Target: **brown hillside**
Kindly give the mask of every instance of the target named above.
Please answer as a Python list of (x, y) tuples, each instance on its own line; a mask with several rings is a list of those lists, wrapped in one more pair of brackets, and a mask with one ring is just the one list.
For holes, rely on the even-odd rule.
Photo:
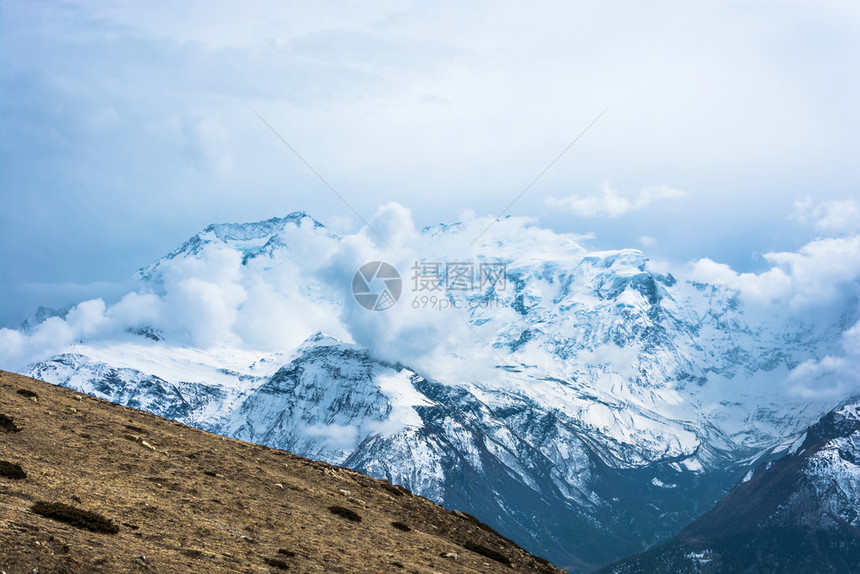
[(0, 371), (0, 569), (7, 574), (55, 573), (284, 572), (474, 572), (561, 572), (465, 514), (451, 512), (403, 489), (344, 468), (304, 459), (283, 451), (229, 439), (16, 374)]

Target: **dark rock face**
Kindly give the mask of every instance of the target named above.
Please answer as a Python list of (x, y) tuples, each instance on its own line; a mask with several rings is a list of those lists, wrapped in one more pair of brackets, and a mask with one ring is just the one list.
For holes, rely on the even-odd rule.
[(795, 452), (759, 468), (712, 509), (694, 522), (667, 544), (612, 565), (600, 571), (609, 574), (660, 573), (774, 572), (779, 573), (834, 572), (860, 572), (860, 464), (860, 427), (859, 404), (850, 404), (829, 413), (809, 429), (803, 442)]

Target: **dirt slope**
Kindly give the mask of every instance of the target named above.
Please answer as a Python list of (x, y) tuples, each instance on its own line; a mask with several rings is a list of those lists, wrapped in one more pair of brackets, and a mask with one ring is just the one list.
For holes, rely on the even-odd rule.
[(398, 572), (524, 572), (561, 573), (558, 569), (531, 555), (467, 515), (449, 511), (403, 489), (344, 468), (304, 459), (286, 452), (229, 439), (16, 374), (0, 371), (0, 571), (7, 573), (172, 572)]

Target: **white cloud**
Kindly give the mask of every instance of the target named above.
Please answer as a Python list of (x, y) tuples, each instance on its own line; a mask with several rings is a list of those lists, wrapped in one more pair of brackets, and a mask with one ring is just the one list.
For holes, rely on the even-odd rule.
[[(559, 234), (536, 226), (531, 218), (509, 217), (490, 225), (494, 218), (474, 216), (457, 228), (458, 233), (419, 234), (415, 229), (411, 210), (393, 202), (380, 207), (369, 220), (385, 242), (366, 227), (337, 240), (311, 226), (296, 228), (288, 225), (281, 235), (285, 247), (272, 258), (263, 256), (246, 260), (240, 249), (212, 243), (195, 256), (163, 260), (152, 279), (139, 284), (110, 305), (100, 299), (88, 300), (71, 309), (64, 319), (55, 317), (43, 323), (30, 335), (10, 330), (0, 331), (0, 366), (16, 369), (64, 350), (80, 341), (89, 343), (125, 341), (145, 326), (160, 332), (169, 343), (208, 349), (224, 345), (267, 351), (288, 351), (317, 330), (370, 348), (380, 357), (409, 364), (432, 374), (442, 363), (439, 358), (451, 354), (467, 357), (476, 378), (482, 368), (491, 373), (497, 358), (469, 325), (469, 307), (450, 307), (444, 293), (413, 292), (412, 268), (417, 261), (470, 261), (476, 252), (493, 258), (501, 254), (500, 239), (505, 238), (504, 255), (557, 262), (579, 261), (584, 251), (578, 243), (582, 236)], [(400, 271), (404, 287), (399, 304), (384, 312), (370, 312), (357, 304), (351, 291), (351, 278), (362, 264), (376, 260), (387, 261)], [(420, 303), (421, 295), (435, 296), (437, 302)], [(487, 229), (475, 247), (469, 243)], [(541, 244), (541, 253), (534, 253), (534, 245)]]
[(110, 321), (104, 314), (106, 306), (100, 298), (83, 302), (72, 308), (64, 319), (57, 317), (50, 318), (37, 326), (32, 332), (27, 334), (11, 329), (0, 329), (0, 365), (6, 369), (19, 369), (30, 362), (48, 357), (77, 342), (90, 338), (112, 334)]
[(846, 285), (856, 284), (860, 276), (860, 235), (850, 237), (821, 239), (811, 242), (803, 247), (796, 253), (788, 252), (765, 254), (765, 259), (791, 274), (794, 289), (790, 303), (794, 306), (804, 306), (830, 302), (840, 297)]
[(605, 182), (599, 194), (590, 196), (582, 196), (574, 194), (560, 199), (552, 197), (547, 198), (547, 204), (552, 207), (566, 209), (581, 217), (604, 217), (615, 218), (630, 212), (640, 211), (656, 203), (678, 200), (687, 196), (686, 192), (663, 185), (642, 188), (634, 197), (628, 197), (621, 194)]
[(311, 425), (307, 425), (302, 428), (302, 433), (322, 440), (327, 448), (338, 450), (342, 450), (349, 451), (355, 448), (358, 442), (359, 433), (359, 429), (351, 425), (341, 425), (336, 423), (326, 424), (318, 423)]
[(790, 219), (804, 225), (809, 225), (818, 232), (828, 236), (835, 236), (860, 233), (860, 202), (850, 199), (827, 201), (816, 204), (808, 195), (805, 199), (794, 201), (794, 211), (790, 217)]
[(693, 263), (689, 277), (702, 283), (722, 284), (738, 291), (748, 302), (761, 303), (771, 303), (785, 297), (791, 292), (792, 284), (792, 278), (783, 270), (779, 268), (774, 268), (762, 273), (737, 273), (728, 265), (705, 258)]
[(385, 245), (395, 249), (402, 248), (408, 243), (414, 241), (416, 233), (411, 211), (407, 208), (395, 202), (391, 202), (378, 208), (376, 212), (371, 218), (369, 222), (372, 231), (368, 230), (374, 240), (384, 241)]
[[(70, 310), (64, 319), (55, 317), (39, 325), (30, 335), (8, 329), (0, 330), (0, 367), (20, 368), (30, 361), (41, 360), (77, 342), (112, 342), (136, 336), (125, 331), (149, 326), (163, 334), (170, 344), (187, 345), (203, 349), (226, 345), (265, 351), (288, 351), (317, 330), (367, 347), (382, 358), (403, 362), (439, 379), (454, 375), (438, 371), (456, 363), (462, 377), (479, 378), (493, 372), (498, 359), (484, 341), (493, 341), (497, 333), (483, 332), (480, 325), (469, 327), (469, 308), (445, 309), (421, 302), (421, 297), (435, 295), (442, 302), (444, 293), (413, 292), (412, 267), (418, 261), (450, 261), (499, 256), (533, 264), (544, 262), (575, 266), (587, 251), (580, 245), (581, 235), (561, 234), (539, 227), (529, 218), (511, 217), (492, 223), (494, 218), (473, 216), (451, 231), (440, 227), (436, 233), (417, 233), (410, 210), (398, 204), (385, 204), (369, 220), (389, 244), (385, 244), (365, 227), (338, 240), (311, 226), (288, 227), (281, 236), (286, 247), (275, 256), (246, 259), (241, 251), (225, 246), (210, 245), (197, 257), (177, 258), (163, 262), (156, 280), (138, 285), (110, 305), (99, 299), (86, 300)], [(760, 273), (738, 273), (729, 266), (709, 259), (698, 260), (676, 274), (679, 278), (721, 284), (737, 290), (745, 302), (786, 315), (805, 313), (851, 296), (860, 276), (860, 236), (814, 240), (796, 252), (773, 252), (763, 256), (770, 268)], [(351, 291), (351, 277), (362, 264), (376, 260), (388, 261), (400, 271), (404, 288), (398, 306), (383, 312), (370, 312), (356, 304)], [(632, 365), (628, 355), (612, 349), (596, 350), (592, 362), (603, 364), (611, 355), (622, 358), (611, 367), (626, 375), (623, 365)], [(818, 372), (843, 368), (840, 357), (803, 367)], [(516, 314), (508, 308), (499, 310), (498, 321), (516, 322)], [(649, 270), (669, 270), (660, 262), (649, 262)], [(465, 359), (459, 364), (446, 359), (453, 356)], [(479, 242), (469, 243), (490, 226)]]
[(840, 400), (852, 393), (856, 393), (860, 388), (860, 321), (842, 334), (842, 355), (829, 355), (818, 361), (810, 360), (803, 363), (793, 369), (788, 378), (789, 387), (791, 392), (804, 398), (829, 398), (835, 400)]
[(106, 306), (104, 301), (100, 299), (97, 299), (83, 302), (71, 309), (65, 318), (65, 321), (75, 334), (80, 337), (87, 337), (101, 331), (110, 324), (110, 320), (105, 315)]
[[(585, 190), (579, 209), (606, 217), (629, 211), (650, 197), (636, 188), (588, 202), (591, 182), (607, 178), (628, 182), (681, 180), (711, 216), (710, 233), (721, 230), (740, 196), (760, 207), (826, 170), (828, 183), (842, 187), (857, 180), (855, 107), (860, 85), (846, 77), (859, 43), (857, 12), (833, 2), (812, 13), (799, 2), (779, 2), (781, 17), (774, 19), (770, 5), (712, 1), (688, 6), (627, 2), (624, 10), (599, 2), (480, 3), (466, 9), (451, 3), (363, 3), (356, 6), (269, 1), (192, 3), (68, 2), (56, 9), (34, 10), (27, 0), (6, 0), (1, 23), (7, 72), (3, 102), (7, 188), (28, 193), (8, 193), (0, 218), (0, 257), (8, 266), (0, 281), (2, 324), (14, 324), (30, 305), (19, 282), (90, 281), (98, 277), (126, 277), (129, 263), (154, 258), (189, 226), (230, 219), (250, 221), (298, 207), (323, 218), (348, 212), (250, 111), (255, 109), (364, 215), (389, 199), (414, 206), (423, 223), (448, 220), (467, 209), (496, 212), (608, 104), (611, 110), (539, 182), (546, 189)], [(685, 259), (700, 255), (701, 239), (678, 248)], [(675, 229), (692, 226), (706, 238), (700, 219), (670, 222)], [(748, 230), (774, 215), (733, 219)], [(522, 200), (515, 208), (534, 215), (541, 206)], [(112, 54), (94, 67), (92, 57), (98, 53)]]
[(657, 244), (657, 240), (651, 236), (643, 235), (639, 237), (639, 243), (643, 248), (647, 248), (652, 247)]
[[(127, 293), (110, 306), (101, 299), (87, 300), (71, 308), (64, 318), (54, 317), (38, 325), (30, 334), (8, 329), (0, 330), (0, 366), (19, 369), (29, 363), (66, 350), (68, 346), (80, 342), (118, 341), (135, 335), (127, 333), (145, 327), (153, 328), (173, 344), (188, 345), (203, 349), (224, 345), (283, 351), (293, 348), (316, 330), (323, 330), (343, 339), (349, 340), (349, 334), (339, 324), (337, 307), (329, 300), (308, 298), (309, 290), (314, 289), (313, 266), (320, 261), (310, 244), (295, 248), (295, 255), (307, 258), (305, 271), (297, 270), (295, 262), (285, 261), (266, 269), (263, 262), (243, 262), (243, 253), (230, 248), (209, 245), (197, 256), (164, 261), (154, 282), (135, 285), (136, 290)], [(295, 230), (313, 236), (314, 229)]]
[(772, 252), (764, 255), (764, 259), (773, 266), (763, 273), (738, 273), (729, 266), (705, 258), (692, 263), (689, 276), (695, 280), (726, 285), (737, 290), (746, 301), (758, 304), (780, 303), (789, 305), (791, 309), (798, 310), (812, 308), (832, 303), (845, 295), (846, 288), (850, 289), (860, 278), (860, 236), (819, 239), (806, 244), (797, 252)]
[(107, 316), (118, 324), (125, 325), (132, 328), (138, 328), (162, 323), (164, 310), (162, 299), (153, 293), (140, 293), (133, 291), (123, 296), (121, 300), (107, 310)]

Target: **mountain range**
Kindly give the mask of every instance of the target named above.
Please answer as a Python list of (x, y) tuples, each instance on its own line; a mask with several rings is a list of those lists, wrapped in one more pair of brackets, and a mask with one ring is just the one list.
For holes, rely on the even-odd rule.
[[(25, 374), (227, 436), (284, 449), (392, 481), (443, 505), (468, 511), (526, 548), (573, 572), (589, 571), (672, 538), (698, 518), (755, 469), (790, 456), (808, 428), (846, 398), (794, 392), (789, 384), (802, 367), (842, 353), (845, 335), (859, 319), (856, 292), (813, 315), (752, 302), (730, 286), (665, 268), (637, 250), (588, 251), (573, 237), (551, 233), (509, 218), (474, 240), (481, 222), (441, 225), (402, 233), (402, 226), (373, 222), (390, 236), (384, 246), (368, 233), (340, 237), (305, 213), (255, 223), (211, 225), (137, 274), (135, 290), (111, 305), (82, 304), (63, 312), (43, 309), (25, 322), (31, 333), (78, 321), (95, 307), (94, 327), (77, 339), (21, 368)], [(356, 269), (372, 259), (388, 261), (403, 274), (404, 294), (390, 311), (368, 311), (355, 303), (349, 288)], [(482, 269), (504, 269), (485, 282)]]

